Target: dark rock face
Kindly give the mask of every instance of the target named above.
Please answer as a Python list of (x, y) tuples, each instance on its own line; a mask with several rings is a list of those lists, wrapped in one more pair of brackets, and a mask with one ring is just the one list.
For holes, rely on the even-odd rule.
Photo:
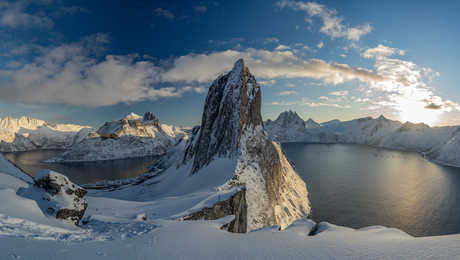
[(151, 121), (155, 119), (156, 118), (152, 112), (145, 112), (143, 117), (143, 121)]
[(88, 205), (86, 200), (84, 198), (87, 192), (86, 190), (73, 183), (64, 175), (48, 170), (42, 170), (35, 176), (35, 186), (43, 190), (44, 191), (41, 204), (45, 211), (49, 214), (55, 215), (57, 219), (63, 219), (71, 222), (77, 225), (82, 218)]
[(233, 215), (236, 217), (229, 223), (225, 224), (222, 228), (235, 233), (247, 233), (247, 207), (245, 195), (245, 190), (240, 190), (233, 195), (230, 199), (224, 201), (220, 201), (213, 205), (213, 207), (207, 207), (190, 215), (185, 217), (184, 220), (198, 220), (202, 219), (207, 220), (213, 220), (221, 218), (229, 215)]
[(152, 121), (152, 124), (158, 128), (161, 129), (161, 126), (158, 118), (151, 112), (146, 112), (143, 117), (143, 122)]
[(188, 146), (184, 157), (184, 161), (194, 157), (192, 173), (196, 173), (200, 168), (208, 164), (214, 156), (232, 156), (236, 155), (242, 131), (247, 124), (252, 126), (263, 125), (260, 109), (261, 105), (261, 93), (254, 76), (250, 74), (249, 69), (244, 65), (244, 61), (241, 59), (236, 62), (232, 71), (214, 81), (209, 90), (206, 100), (200, 130), (198, 134), (198, 138)]

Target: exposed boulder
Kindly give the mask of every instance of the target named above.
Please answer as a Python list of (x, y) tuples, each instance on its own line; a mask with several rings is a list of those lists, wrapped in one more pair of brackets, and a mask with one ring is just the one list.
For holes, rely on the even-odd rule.
[(43, 190), (41, 201), (40, 203), (45, 212), (56, 217), (58, 219), (62, 219), (74, 223), (76, 226), (82, 218), (88, 205), (87, 201), (84, 197), (88, 191), (73, 183), (65, 176), (59, 173), (49, 170), (41, 170), (35, 177), (35, 186)]

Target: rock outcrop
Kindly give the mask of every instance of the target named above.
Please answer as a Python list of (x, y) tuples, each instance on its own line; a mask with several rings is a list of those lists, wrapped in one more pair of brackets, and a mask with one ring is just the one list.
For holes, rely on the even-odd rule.
[(87, 201), (84, 198), (87, 192), (86, 190), (73, 183), (65, 176), (59, 173), (49, 170), (41, 170), (35, 177), (35, 186), (43, 190), (41, 201), (39, 203), (46, 213), (54, 216), (58, 219), (62, 219), (77, 225), (82, 218), (88, 205)]

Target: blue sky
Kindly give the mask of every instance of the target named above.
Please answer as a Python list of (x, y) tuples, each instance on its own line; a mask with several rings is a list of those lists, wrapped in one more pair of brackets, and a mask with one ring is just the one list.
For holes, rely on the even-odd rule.
[(28, 115), (52, 122), (70, 122), (93, 125), (119, 118), (132, 111), (138, 113), (151, 111), (158, 115), (161, 121), (172, 124), (191, 125), (199, 123), (207, 89), (214, 78), (228, 70), (236, 59), (242, 57), (262, 86), (264, 119), (275, 118), (283, 110), (295, 110), (305, 119), (310, 117), (321, 122), (337, 118), (343, 120), (366, 116), (384, 115), (395, 120), (421, 122), (433, 125), (460, 124), (460, 95), (457, 82), (460, 55), (454, 44), (460, 42), (460, 35), (457, 31), (457, 12), (460, 8), (460, 3), (452, 1), (261, 1), (61, 1), (57, 0), (11, 1), (0, 0), (0, 116), (11, 115), (15, 116)]

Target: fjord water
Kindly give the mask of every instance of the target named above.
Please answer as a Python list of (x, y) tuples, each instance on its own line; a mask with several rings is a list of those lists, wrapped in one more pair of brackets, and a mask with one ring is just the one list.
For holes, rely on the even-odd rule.
[(288, 159), (295, 164), (297, 172), (306, 181), (312, 206), (312, 218), (316, 221), (326, 221), (334, 224), (357, 228), (376, 225), (398, 228), (414, 236), (427, 236), (460, 233), (460, 168), (442, 166), (431, 162), (416, 153), (397, 151), (358, 145), (338, 144), (320, 144), (286, 143), (283, 147)]
[(151, 166), (156, 159), (155, 157), (146, 157), (117, 160), (90, 162), (66, 163), (43, 163), (43, 161), (51, 158), (63, 152), (62, 150), (38, 150), (34, 151), (8, 153), (4, 153), (4, 156), (14, 164), (29, 175), (34, 176), (38, 170), (46, 168), (59, 172), (67, 176), (73, 182), (79, 184), (84, 184), (107, 180), (114, 180), (128, 178), (137, 176), (147, 172), (149, 166)]

